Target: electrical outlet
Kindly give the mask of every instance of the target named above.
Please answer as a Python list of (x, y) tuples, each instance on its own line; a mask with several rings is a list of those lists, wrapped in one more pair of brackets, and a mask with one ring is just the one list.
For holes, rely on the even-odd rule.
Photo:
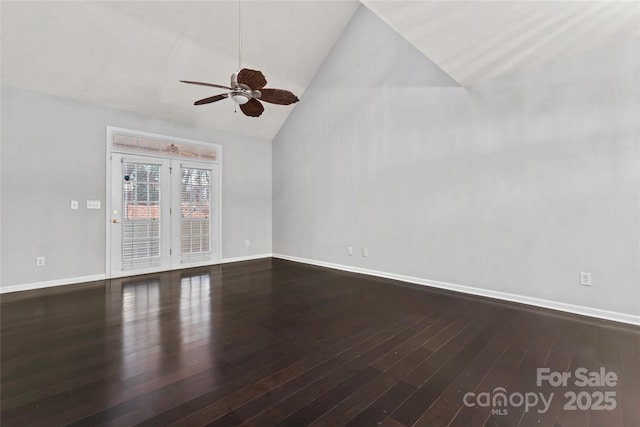
[(591, 273), (584, 272), (580, 272), (580, 285), (583, 286), (592, 286), (592, 282)]
[(101, 202), (98, 200), (87, 200), (87, 201), (86, 205), (87, 209), (100, 209), (101, 207)]
[(79, 207), (79, 202), (76, 200), (72, 200), (71, 202), (70, 209), (75, 210), (77, 210)]
[(350, 256), (354, 255), (353, 254), (353, 248), (350, 246), (348, 246), (347, 249), (347, 254)]
[(368, 252), (367, 248), (362, 248), (362, 255), (363, 257), (367, 257), (368, 256)]
[(245, 241), (245, 246), (248, 246), (246, 247), (250, 246), (250, 240), (248, 239), (246, 240)]
[(45, 266), (45, 257), (43, 256), (40, 256), (36, 257), (36, 265), (37, 267), (41, 267)]

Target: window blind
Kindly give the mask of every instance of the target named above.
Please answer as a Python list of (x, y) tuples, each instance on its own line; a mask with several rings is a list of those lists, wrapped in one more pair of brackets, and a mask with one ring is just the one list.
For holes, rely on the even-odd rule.
[(122, 248), (121, 253), (123, 270), (127, 270), (159, 266), (161, 262), (160, 205), (161, 201), (160, 196), (160, 165), (127, 162), (123, 162), (122, 173), (123, 182), (122, 201), (123, 212), (122, 219)]

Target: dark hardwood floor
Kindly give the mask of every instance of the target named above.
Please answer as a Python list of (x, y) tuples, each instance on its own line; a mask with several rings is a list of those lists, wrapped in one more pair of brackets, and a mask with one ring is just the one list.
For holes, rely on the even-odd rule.
[[(640, 427), (640, 328), (458, 294), (274, 259), (265, 259), (56, 289), (3, 295), (1, 306), (1, 426), (183, 425), (237, 426), (459, 426)], [(615, 385), (580, 387), (574, 384), (578, 367), (591, 372), (613, 372), (618, 378)], [(566, 387), (537, 383), (537, 368), (573, 373)], [(576, 393), (579, 408), (568, 411), (566, 393)], [(593, 405), (608, 391), (607, 411)], [(502, 390), (508, 401), (495, 400)], [(551, 403), (543, 407), (540, 395)]]

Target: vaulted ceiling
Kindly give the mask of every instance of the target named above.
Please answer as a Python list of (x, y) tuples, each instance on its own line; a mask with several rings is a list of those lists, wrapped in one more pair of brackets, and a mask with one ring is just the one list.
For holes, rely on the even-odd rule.
[[(2, 83), (46, 93), (123, 109), (203, 127), (271, 140), (294, 107), (265, 104), (265, 111), (260, 118), (251, 118), (235, 112), (231, 99), (195, 107), (193, 101), (225, 92), (221, 89), (183, 84), (179, 80), (193, 80), (229, 85), (231, 74), (238, 69), (238, 3), (234, 1), (72, 1), (10, 2), (2, 1)], [(317, 70), (359, 5), (358, 1), (344, 2), (318, 1), (243, 1), (243, 67), (261, 69), (266, 75), (269, 87), (288, 89), (301, 96)]]
[(516, 71), (534, 67), (564, 56), (572, 55), (609, 44), (640, 36), (640, 1), (634, 1), (448, 1), (389, 1), (363, 0), (364, 4), (397, 31), (461, 85), (468, 86), (481, 81)]
[[(238, 68), (238, 2), (230, 1), (21, 2), (1, 1), (2, 84), (114, 107), (191, 124), (271, 140), (295, 106), (266, 105), (266, 112), (257, 119), (234, 113), (234, 104), (228, 100), (197, 107), (192, 106), (195, 100), (220, 93), (217, 89), (181, 84), (178, 79), (197, 80), (227, 85), (232, 72)], [(608, 44), (640, 36), (640, 2), (630, 1), (361, 1), (365, 5), (463, 86)], [(243, 66), (263, 70), (269, 81), (268, 86), (289, 89), (304, 99), (304, 90), (361, 3), (357, 1), (243, 1)]]

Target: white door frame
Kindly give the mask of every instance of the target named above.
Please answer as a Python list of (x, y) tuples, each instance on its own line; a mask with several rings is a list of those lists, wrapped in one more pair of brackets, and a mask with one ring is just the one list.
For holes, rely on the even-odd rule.
[[(115, 152), (123, 154), (136, 155), (143, 155), (147, 157), (157, 157), (171, 159), (179, 163), (180, 159), (186, 161), (217, 165), (219, 174), (217, 191), (218, 221), (218, 234), (217, 245), (218, 259), (200, 264), (196, 263), (190, 264), (184, 268), (194, 267), (200, 265), (208, 265), (219, 264), (222, 259), (222, 175), (222, 146), (218, 144), (139, 131), (110, 126), (106, 126), (106, 162), (105, 215), (105, 274), (107, 279), (112, 278), (111, 269), (111, 221), (112, 217), (111, 194), (112, 172), (112, 158), (111, 154)], [(113, 150), (113, 138), (115, 134), (145, 138), (167, 143), (171, 143), (192, 146), (212, 147), (216, 149), (216, 161), (204, 161), (200, 159), (195, 159), (164, 155), (160, 152), (152, 152), (117, 150)], [(139, 273), (131, 271), (131, 276)]]

